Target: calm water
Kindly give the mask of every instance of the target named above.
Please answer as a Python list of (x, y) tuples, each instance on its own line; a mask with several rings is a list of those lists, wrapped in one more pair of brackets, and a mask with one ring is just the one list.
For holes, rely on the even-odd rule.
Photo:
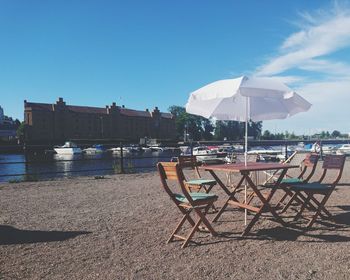
[[(96, 155), (88, 155), (84, 154), (71, 156), (72, 155), (42, 154), (31, 155), (15, 154), (0, 154), (0, 182), (7, 182), (11, 180), (19, 180), (24, 178), (25, 174), (34, 174), (33, 177), (40, 179), (50, 179), (60, 177), (87, 176), (113, 174), (121, 168), (119, 156), (107, 153)], [(124, 169), (136, 172), (141, 172), (154, 169), (158, 161), (169, 161), (173, 156), (177, 156), (179, 152), (165, 151), (167, 152), (156, 152), (144, 154), (126, 154), (124, 160)], [(17, 176), (6, 176), (10, 174), (17, 174)]]

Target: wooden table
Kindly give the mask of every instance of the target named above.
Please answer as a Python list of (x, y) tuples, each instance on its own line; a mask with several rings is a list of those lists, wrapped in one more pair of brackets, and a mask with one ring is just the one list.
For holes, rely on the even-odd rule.
[[(291, 165), (283, 163), (248, 162), (246, 166), (245, 163), (212, 165), (201, 166), (200, 169), (209, 171), (213, 177), (228, 196), (228, 199), (215, 217), (213, 221), (217, 221), (228, 205), (231, 205), (251, 211), (256, 213), (252, 220), (248, 223), (241, 236), (248, 234), (263, 212), (270, 212), (275, 218), (279, 222), (284, 225), (286, 225), (270, 204), (270, 202), (274, 194), (279, 187), (281, 181), (289, 168), (297, 168), (297, 165)], [(266, 197), (262, 194), (258, 187), (252, 180), (250, 176), (249, 176), (251, 172), (260, 171), (267, 171), (270, 170), (282, 170), (276, 182), (272, 185), (270, 185), (269, 192)], [(235, 197), (238, 189), (242, 186), (245, 181), (248, 187), (252, 189), (256, 196), (262, 204), (259, 208), (251, 205), (245, 201), (241, 202)], [(228, 188), (217, 175), (215, 171), (231, 172), (236, 173), (240, 173), (242, 177), (231, 192)]]

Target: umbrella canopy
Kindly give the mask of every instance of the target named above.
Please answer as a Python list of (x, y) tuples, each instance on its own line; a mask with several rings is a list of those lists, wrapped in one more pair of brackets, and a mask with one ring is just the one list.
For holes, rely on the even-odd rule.
[(239, 78), (233, 79), (220, 80), (207, 85), (193, 92), (192, 92), (186, 105), (186, 111), (189, 113), (202, 116), (208, 118), (212, 117), (218, 120), (224, 120), (247, 121), (247, 120), (258, 121), (277, 119), (283, 119), (301, 112), (307, 111), (312, 105), (284, 84), (272, 78), (259, 78), (243, 76)]

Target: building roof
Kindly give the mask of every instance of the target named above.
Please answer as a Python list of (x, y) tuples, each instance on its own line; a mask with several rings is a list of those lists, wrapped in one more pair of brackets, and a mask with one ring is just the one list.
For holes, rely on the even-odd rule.
[[(83, 113), (104, 114), (108, 114), (107, 109), (98, 107), (81, 106), (69, 105), (65, 105), (65, 106), (69, 111), (79, 113)], [(121, 115), (133, 117), (146, 117), (150, 118), (152, 117), (152, 113), (148, 111), (149, 110), (143, 111), (135, 110), (117, 106), (118, 110), (119, 110)], [(34, 110), (49, 111), (53, 111), (54, 106), (51, 104), (41, 103), (25, 102), (25, 107)], [(160, 113), (161, 117), (164, 118), (172, 118), (172, 114), (168, 113)]]
[(140, 111), (129, 109), (124, 108), (120, 108), (120, 113), (123, 115), (133, 117), (152, 117), (151, 113), (148, 111)]
[(161, 113), (161, 117), (166, 118), (167, 118), (171, 119), (173, 116), (171, 113)]
[(41, 103), (37, 103), (27, 102), (26, 104), (25, 102), (25, 107), (30, 107), (31, 109), (38, 110), (48, 111), (52, 111), (52, 105), (50, 104)]
[(93, 107), (81, 106), (73, 106), (70, 105), (66, 106), (70, 111), (78, 113), (88, 113), (103, 114), (107, 114), (107, 112), (106, 108)]

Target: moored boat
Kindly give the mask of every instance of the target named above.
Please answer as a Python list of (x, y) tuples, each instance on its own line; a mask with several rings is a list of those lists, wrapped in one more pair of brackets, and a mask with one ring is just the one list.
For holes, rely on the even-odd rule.
[(100, 154), (106, 151), (106, 149), (103, 145), (97, 144), (98, 145), (93, 145), (93, 146), (83, 150), (84, 153), (89, 154)]
[(82, 152), (82, 151), (75, 143), (68, 141), (62, 146), (55, 146), (54, 149), (56, 153), (62, 155), (66, 155), (81, 154)]
[(350, 155), (350, 144), (343, 144), (343, 145), (339, 147), (336, 151), (336, 154), (343, 155)]
[(209, 148), (205, 146), (200, 146), (198, 147), (194, 147), (193, 150), (193, 155), (195, 155), (197, 159), (197, 161), (202, 162), (224, 162), (225, 160), (226, 152), (223, 156), (219, 157), (218, 158), (218, 153), (214, 150), (207, 149)]

